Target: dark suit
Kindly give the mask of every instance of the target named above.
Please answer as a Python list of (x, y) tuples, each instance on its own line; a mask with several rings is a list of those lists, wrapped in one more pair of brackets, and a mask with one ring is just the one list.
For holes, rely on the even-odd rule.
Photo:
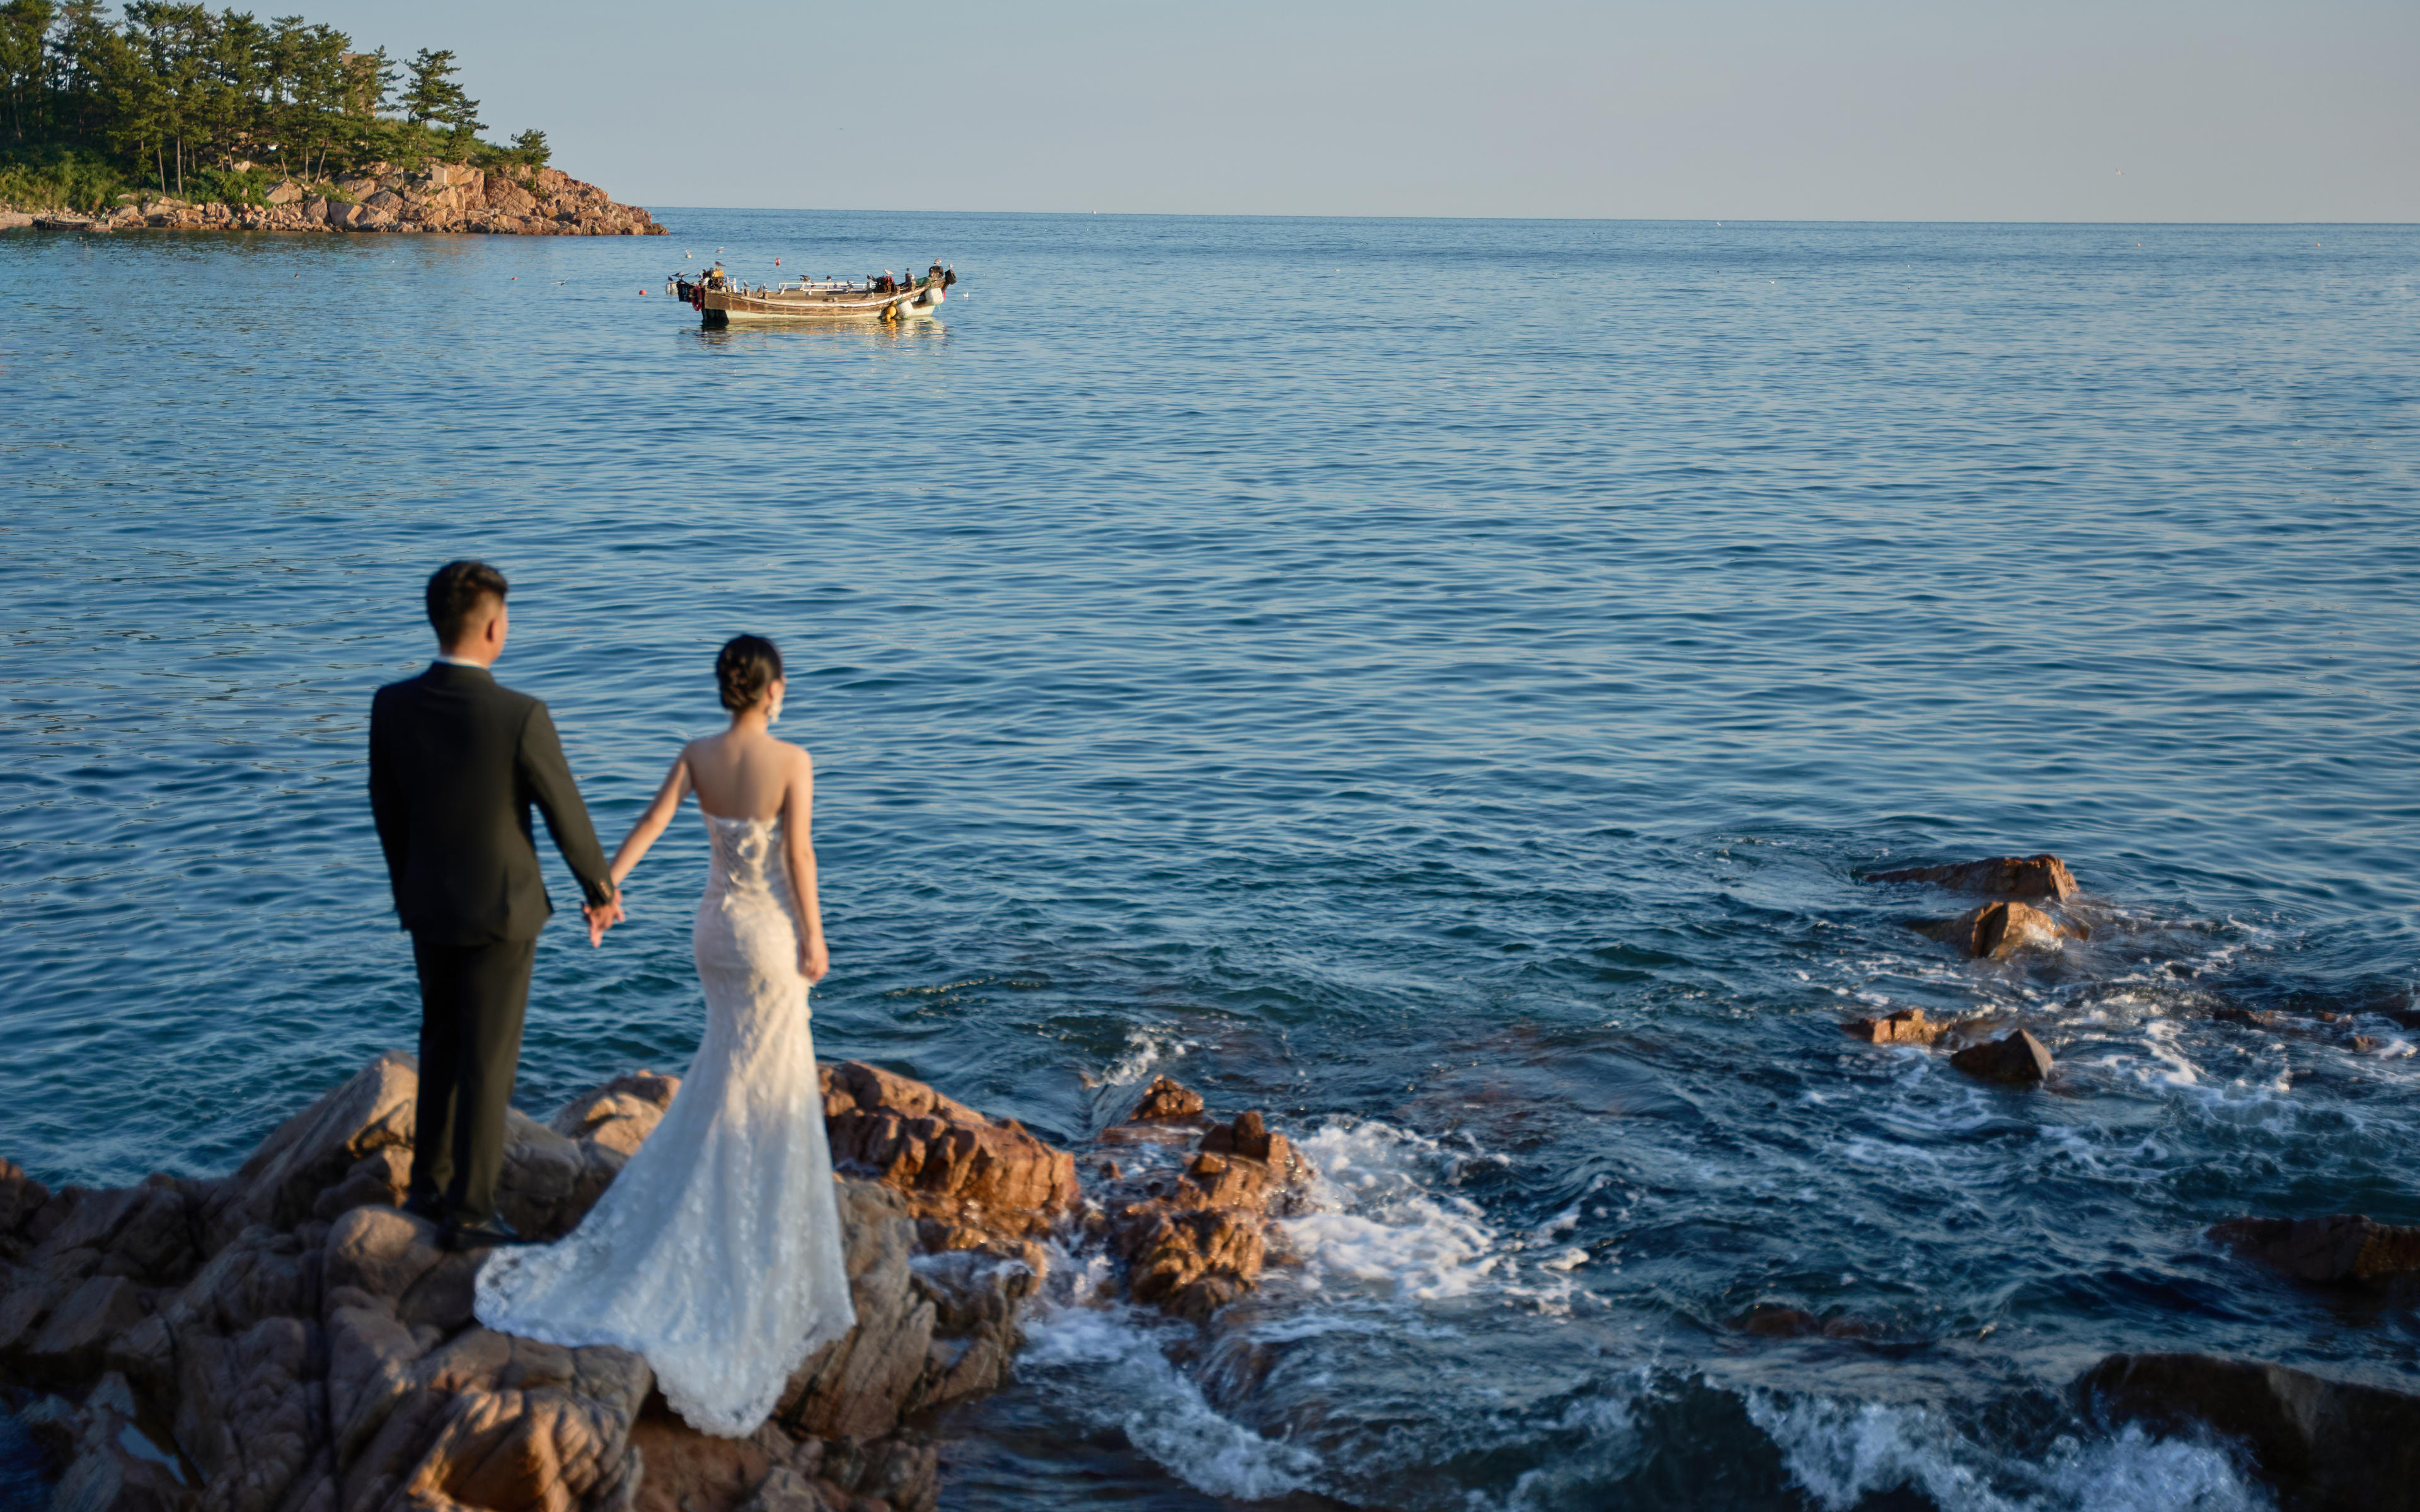
[(591, 904), (613, 897), (608, 867), (543, 702), (500, 686), (486, 670), (439, 662), (416, 678), (380, 688), (372, 706), (369, 762), (370, 797), (402, 927), (411, 932), (424, 1007), (419, 1098), (411, 1195), (468, 1224), (492, 1219), (506, 1112), (517, 1065), (535, 938), (552, 910), (539, 871), (530, 815), (534, 804)]

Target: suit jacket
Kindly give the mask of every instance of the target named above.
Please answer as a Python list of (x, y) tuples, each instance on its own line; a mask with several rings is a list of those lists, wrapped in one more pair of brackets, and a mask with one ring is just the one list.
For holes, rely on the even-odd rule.
[(439, 661), (415, 678), (380, 688), (370, 718), (369, 793), (401, 926), (435, 943), (469, 945), (535, 938), (552, 909), (541, 879), (530, 816), (533, 804), (544, 816), (551, 838), (592, 904), (613, 895), (607, 864), (543, 702), (501, 687), (488, 671)]

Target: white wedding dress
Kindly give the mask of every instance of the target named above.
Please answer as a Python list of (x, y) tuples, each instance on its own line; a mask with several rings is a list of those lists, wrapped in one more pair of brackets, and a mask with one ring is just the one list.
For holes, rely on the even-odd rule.
[(668, 1111), (576, 1230), (553, 1244), (493, 1251), (476, 1279), (475, 1318), (490, 1329), (565, 1346), (620, 1345), (645, 1357), (670, 1406), (701, 1432), (744, 1438), (768, 1418), (789, 1378), (811, 1353), (854, 1326), (797, 930), (778, 822), (707, 816), (712, 870), (691, 937), (707, 1015), (701, 1047)]

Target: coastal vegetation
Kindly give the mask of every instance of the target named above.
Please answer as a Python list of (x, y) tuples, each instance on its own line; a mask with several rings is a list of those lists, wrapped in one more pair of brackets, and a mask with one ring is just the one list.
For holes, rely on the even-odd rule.
[(293, 15), (263, 21), (248, 12), (153, 0), (132, 0), (114, 20), (100, 0), (7, 0), (0, 4), (0, 203), (93, 211), (144, 192), (233, 205), (262, 205), (279, 182), (337, 179), (377, 163), (414, 171), (432, 163), (468, 163), (491, 172), (525, 172), (545, 166), (550, 150), (543, 131), (525, 131), (504, 145), (481, 139), (480, 105), (460, 85), (455, 52), (423, 49), (406, 62), (391, 58), (383, 48), (359, 52), (347, 33)]

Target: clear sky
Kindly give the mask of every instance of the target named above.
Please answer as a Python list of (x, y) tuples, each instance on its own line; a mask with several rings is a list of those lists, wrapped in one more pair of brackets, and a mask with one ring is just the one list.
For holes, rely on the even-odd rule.
[(402, 56), (423, 46), (454, 48), (493, 137), (541, 126), (565, 169), (646, 205), (1228, 213), (1875, 220), (2420, 221), (2420, 0), (1691, 0), (1489, 6), (1324, 0), (1182, 6), (1073, 0), (813, 7), (764, 0), (690, 6), (563, 0), (295, 0), (294, 8)]

